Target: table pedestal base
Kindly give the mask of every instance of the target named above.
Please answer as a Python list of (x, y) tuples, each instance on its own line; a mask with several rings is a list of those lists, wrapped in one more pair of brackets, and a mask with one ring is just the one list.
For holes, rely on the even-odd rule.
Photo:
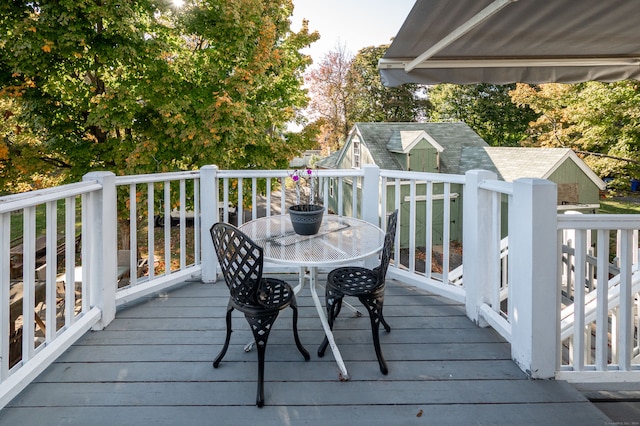
[[(300, 274), (300, 282), (298, 286), (296, 286), (295, 290), (300, 291), (304, 284), (304, 280), (308, 278), (312, 297), (318, 314), (322, 324), (323, 328), (336, 362), (340, 371), (339, 379), (342, 381), (349, 381), (349, 376), (346, 367), (339, 350), (336, 344), (323, 307), (317, 293), (316, 287), (317, 277), (317, 267), (313, 266), (311, 267), (301, 267)], [(309, 274), (306, 273), (308, 270)]]

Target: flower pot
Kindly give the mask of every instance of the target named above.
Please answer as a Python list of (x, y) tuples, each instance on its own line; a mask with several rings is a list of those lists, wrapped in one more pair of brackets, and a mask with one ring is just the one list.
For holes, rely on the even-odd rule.
[(289, 214), (292, 225), (295, 232), (300, 235), (313, 235), (319, 232), (322, 221), (324, 210), (323, 206), (312, 204), (301, 204), (289, 207)]

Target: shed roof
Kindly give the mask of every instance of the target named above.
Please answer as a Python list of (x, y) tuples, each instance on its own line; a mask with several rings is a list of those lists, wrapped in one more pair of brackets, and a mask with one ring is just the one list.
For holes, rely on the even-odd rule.
[[(406, 143), (413, 134), (414, 138), (410, 143), (415, 143), (415, 137), (424, 134), (429, 142), (436, 147), (445, 147), (440, 156), (441, 173), (460, 174), (460, 158), (463, 147), (472, 146), (479, 147), (488, 146), (486, 142), (479, 136), (464, 122), (432, 122), (426, 123), (397, 122), (393, 123), (356, 123), (351, 131), (360, 135), (361, 141), (367, 148), (376, 164), (383, 169), (402, 170), (401, 166), (391, 152), (405, 152), (406, 146), (403, 146), (403, 135)], [(352, 137), (349, 137), (348, 144)]]
[(607, 185), (569, 148), (533, 148), (511, 147), (465, 147), (461, 156), (461, 170), (483, 169), (495, 172), (501, 180), (510, 182), (520, 178), (537, 178), (546, 179), (568, 159), (574, 162), (596, 185), (602, 189)]

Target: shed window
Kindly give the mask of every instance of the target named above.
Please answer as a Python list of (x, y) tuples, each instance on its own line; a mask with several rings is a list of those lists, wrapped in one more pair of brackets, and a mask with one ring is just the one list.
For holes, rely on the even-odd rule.
[(360, 168), (361, 163), (360, 154), (360, 144), (358, 139), (354, 138), (352, 143), (353, 149), (353, 167), (356, 168)]

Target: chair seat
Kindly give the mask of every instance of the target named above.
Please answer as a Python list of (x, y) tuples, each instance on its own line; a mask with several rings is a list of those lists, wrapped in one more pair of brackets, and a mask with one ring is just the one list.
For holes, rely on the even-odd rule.
[(357, 296), (363, 294), (370, 294), (381, 286), (377, 272), (373, 270), (361, 267), (343, 267), (332, 270), (327, 277), (327, 286), (332, 288), (338, 290), (345, 295), (352, 296)]
[(258, 292), (258, 302), (267, 309), (282, 309), (289, 306), (294, 295), (293, 290), (289, 284), (284, 281), (272, 278), (263, 278), (262, 283)]
[(256, 292), (257, 304), (253, 303), (244, 303), (239, 300), (231, 299), (231, 302), (234, 307), (242, 312), (254, 315), (259, 315), (270, 314), (286, 308), (291, 305), (294, 295), (292, 287), (284, 281), (272, 278), (263, 278), (262, 283)]

